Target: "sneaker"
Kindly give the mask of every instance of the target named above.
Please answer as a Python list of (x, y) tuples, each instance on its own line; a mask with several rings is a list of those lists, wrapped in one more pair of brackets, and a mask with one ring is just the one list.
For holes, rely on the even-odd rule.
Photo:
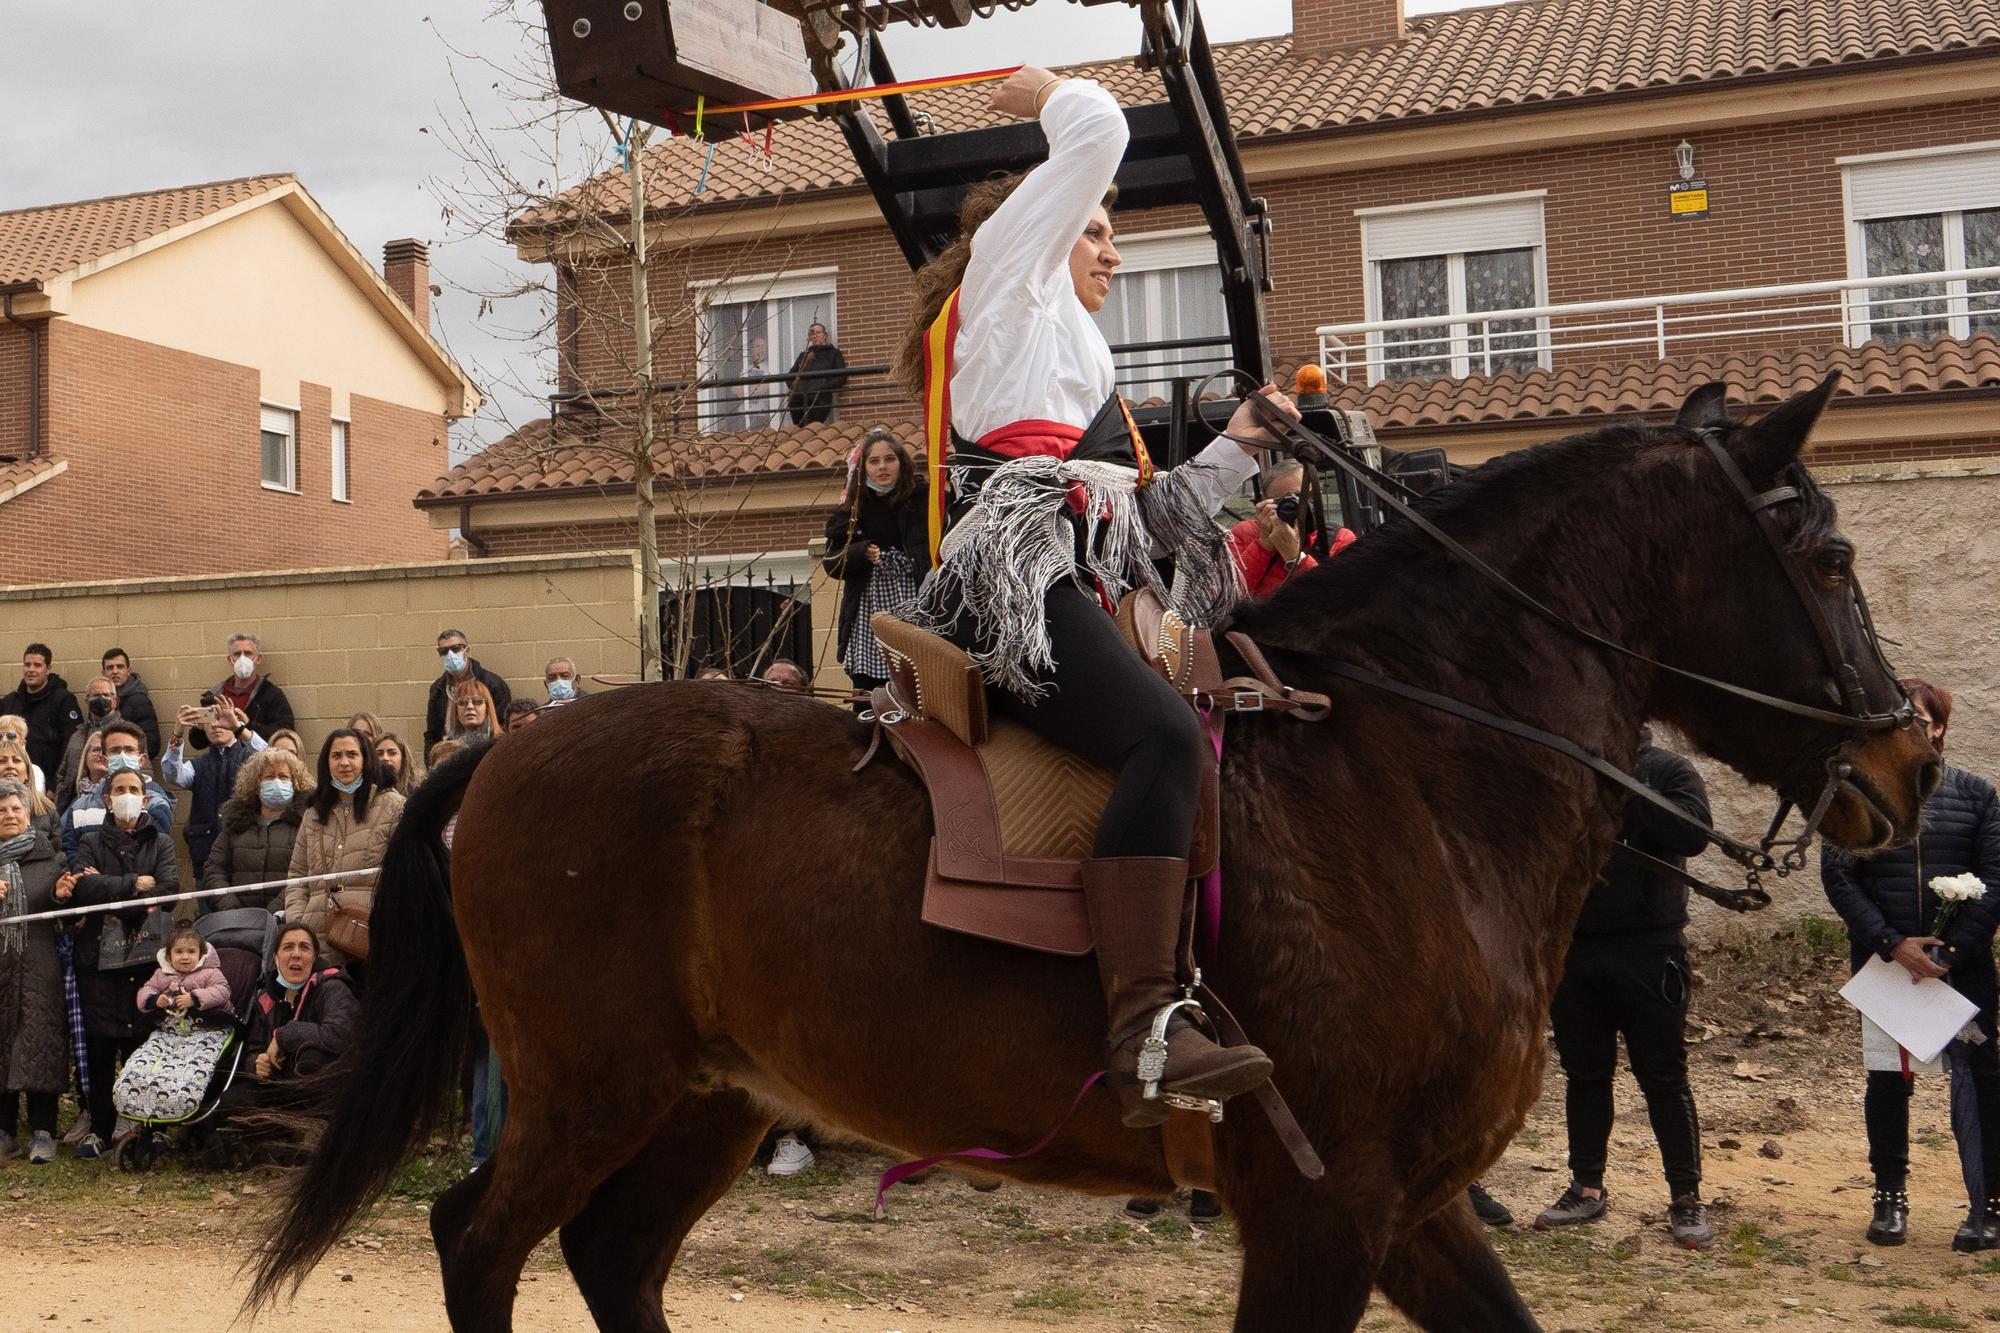
[(77, 1160), (95, 1160), (107, 1154), (107, 1146), (102, 1138), (92, 1133), (86, 1135), (76, 1147), (74, 1155)]
[(1487, 1226), (1502, 1227), (1513, 1225), (1514, 1219), (1510, 1210), (1490, 1195), (1479, 1182), (1475, 1182), (1468, 1186), (1467, 1194), (1477, 1218)]
[(1196, 1224), (1210, 1224), (1222, 1217), (1224, 1213), (1215, 1194), (1197, 1188), (1191, 1192), (1188, 1213), (1189, 1221)]
[(1697, 1193), (1691, 1192), (1671, 1200), (1669, 1211), (1669, 1228), (1674, 1241), (1687, 1250), (1705, 1250), (1713, 1244), (1714, 1236), (1708, 1224), (1706, 1209)]
[(114, 1142), (125, 1139), (134, 1133), (138, 1127), (134, 1121), (123, 1115), (119, 1115), (115, 1121), (112, 1138)]
[(776, 1144), (770, 1161), (767, 1167), (767, 1174), (774, 1176), (791, 1176), (812, 1168), (816, 1163), (816, 1157), (812, 1150), (794, 1134), (785, 1134)]
[(39, 1165), (52, 1164), (57, 1158), (57, 1146), (53, 1135), (46, 1131), (39, 1131), (34, 1134), (28, 1155), (29, 1163)]
[(1584, 1195), (1578, 1185), (1572, 1182), (1555, 1204), (1539, 1213), (1533, 1225), (1536, 1230), (1543, 1231), (1562, 1226), (1593, 1222), (1602, 1218), (1608, 1212), (1608, 1195), (1601, 1193), (1594, 1197)]
[(77, 1147), (90, 1133), (90, 1119), (87, 1111), (81, 1111), (71, 1127), (62, 1137), (61, 1142), (64, 1146)]
[(1124, 1212), (1129, 1216), (1139, 1220), (1150, 1220), (1158, 1216), (1162, 1207), (1157, 1200), (1135, 1197), (1127, 1200), (1124, 1206)]

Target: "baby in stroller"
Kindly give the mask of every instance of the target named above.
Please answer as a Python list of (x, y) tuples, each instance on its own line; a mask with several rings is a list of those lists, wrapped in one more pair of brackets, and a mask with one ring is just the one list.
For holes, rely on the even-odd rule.
[(137, 1004), (143, 1012), (160, 1014), (160, 1026), (127, 1060), (112, 1094), (118, 1111), (137, 1123), (137, 1131), (120, 1141), (117, 1156), (119, 1169), (144, 1171), (171, 1145), (165, 1130), (172, 1126), (197, 1126), (211, 1115), (243, 1063), (242, 1033), (245, 1007), (268, 957), (274, 921), (264, 909), (237, 909), (203, 916), (198, 925), (175, 927), (159, 957), (160, 968), (138, 993)]

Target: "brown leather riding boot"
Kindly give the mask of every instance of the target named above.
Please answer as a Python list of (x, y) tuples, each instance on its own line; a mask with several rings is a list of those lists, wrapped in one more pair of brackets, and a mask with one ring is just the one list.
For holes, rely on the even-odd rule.
[[(1181, 997), (1175, 974), (1189, 866), (1185, 859), (1158, 857), (1091, 859), (1082, 866), (1085, 895), (1109, 1017), (1108, 1070), (1115, 1076), (1127, 1126), (1146, 1127), (1164, 1122), (1169, 1109), (1161, 1100), (1144, 1100), (1136, 1076), (1140, 1048), (1158, 1011)], [(1178, 1023), (1170, 1031), (1162, 1090), (1222, 1101), (1253, 1089), (1270, 1077), (1273, 1063), (1255, 1046), (1219, 1047), (1192, 1025)]]

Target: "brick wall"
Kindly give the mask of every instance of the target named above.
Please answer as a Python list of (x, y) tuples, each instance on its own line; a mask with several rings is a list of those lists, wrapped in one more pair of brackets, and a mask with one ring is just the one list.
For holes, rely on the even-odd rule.
[[(1272, 204), (1276, 230), (1272, 251), (1277, 290), (1269, 299), (1271, 347), (1281, 362), (1317, 359), (1316, 326), (1367, 318), (1359, 209), (1543, 189), (1549, 301), (1561, 303), (1709, 289), (1846, 278), (1847, 233), (1838, 156), (2000, 138), (2000, 97), (1946, 105), (1691, 133), (1699, 174), (1709, 182), (1712, 215), (1692, 222), (1671, 220), (1665, 199), (1680, 133), (1466, 160), (1252, 183)], [(889, 361), (914, 291), (909, 273), (884, 227), (781, 243), (714, 245), (660, 252), (653, 269), (655, 315), (661, 320), (660, 364), (675, 375), (693, 374), (695, 353), (689, 282), (726, 276), (837, 265), (838, 340), (851, 365)], [(629, 277), (617, 270), (579, 275), (567, 314), (577, 325), (576, 371), (583, 384), (623, 382), (630, 362)], [(1202, 223), (1196, 209), (1183, 207), (1117, 215), (1119, 230), (1129, 236)]]
[[(657, 520), (658, 538), (663, 561), (692, 554), (732, 554), (756, 556), (774, 552), (803, 550), (824, 536), (827, 509), (813, 508), (713, 516), (691, 525), (682, 516), (662, 511)], [(582, 523), (480, 529), (479, 536), (492, 556), (547, 554), (628, 547), (634, 544), (636, 525), (630, 521), (594, 521)]]
[[(0, 580), (14, 584), (99, 575), (188, 574), (441, 558), (446, 541), (408, 501), (446, 467), (444, 418), (355, 395), (349, 446), (352, 505), (330, 500), (330, 389), (310, 383), (301, 387), (296, 496), (262, 489), (259, 443), (259, 379), (257, 370), (58, 320), (49, 324), (47, 428), (49, 448), (70, 465), (69, 473), (7, 503), (0, 515)], [(0, 377), (0, 423), (18, 401)], [(131, 539), (111, 550), (105, 532), (122, 531)], [(6, 366), (9, 343), (0, 343), (0, 367)]]
[(1300, 54), (1321, 55), (1343, 47), (1392, 41), (1404, 34), (1404, 0), (1291, 0), (1293, 47)]
[(25, 454), (29, 437), (29, 406), (30, 342), (27, 330), (0, 322), (0, 456), (17, 456)]

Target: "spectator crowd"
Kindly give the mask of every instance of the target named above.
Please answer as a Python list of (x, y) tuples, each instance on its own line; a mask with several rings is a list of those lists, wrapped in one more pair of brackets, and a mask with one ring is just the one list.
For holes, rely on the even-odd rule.
[[(138, 1138), (161, 1151), (175, 1146), (170, 1135), (121, 1113), (146, 1099), (135, 1088), (142, 1045), (239, 1028), (250, 1035), (236, 1080), (219, 1113), (186, 1139), (222, 1161), (270, 1136), (245, 1114), (284, 1105), (286, 1081), (328, 1063), (353, 1034), (363, 988), (372, 876), (312, 880), (378, 867), (412, 784), (453, 750), (531, 723), (539, 712), (582, 697), (575, 660), (563, 655), (546, 663), (541, 700), (515, 696), (507, 681), (475, 660), (465, 633), (447, 628), (436, 638), (441, 672), (430, 688), (421, 750), (367, 712), (354, 714), (309, 750), (284, 689), (271, 675), (257, 634), (228, 636), (222, 678), (192, 699), (157, 702), (124, 647), (107, 648), (79, 693), (44, 642), (26, 645), (18, 686), (0, 698), (0, 1155), (47, 1165), (67, 1146), (80, 1161), (110, 1157)], [(248, 976), (231, 989), (209, 937), (244, 914), (281, 921)], [(103, 908), (52, 920), (9, 922), (53, 910)], [(149, 906), (141, 900), (196, 890), (205, 896)], [(66, 1133), (58, 1119), (65, 1094), (79, 1108)]]

